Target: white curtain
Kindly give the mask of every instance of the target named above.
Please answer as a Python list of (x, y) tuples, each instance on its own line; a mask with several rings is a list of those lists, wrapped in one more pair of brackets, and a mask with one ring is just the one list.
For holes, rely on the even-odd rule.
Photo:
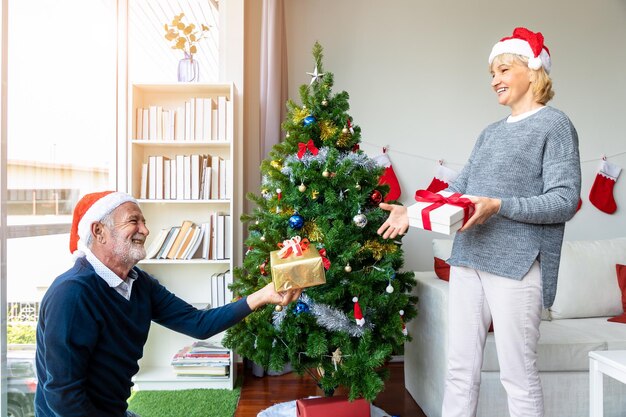
[(266, 157), (269, 151), (275, 144), (279, 143), (282, 137), (281, 124), (285, 116), (285, 105), (287, 98), (287, 59), (286, 52), (287, 48), (284, 18), (284, 0), (263, 0), (262, 26), (261, 31), (260, 106), (260, 138), (261, 142), (260, 151), (262, 160)]

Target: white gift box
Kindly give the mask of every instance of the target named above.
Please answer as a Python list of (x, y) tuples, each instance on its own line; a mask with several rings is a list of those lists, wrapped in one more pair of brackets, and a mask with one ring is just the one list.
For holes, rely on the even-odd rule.
[[(464, 212), (464, 208), (448, 204), (445, 204), (432, 210), (429, 214), (431, 225), (431, 231), (448, 235), (452, 235), (463, 226)], [(407, 208), (407, 212), (409, 219), (409, 226), (424, 229), (422, 217), (422, 210), (434, 204), (431, 202), (417, 202)], [(454, 193), (441, 191), (437, 193), (445, 197), (451, 196)], [(466, 197), (464, 194), (462, 197)]]

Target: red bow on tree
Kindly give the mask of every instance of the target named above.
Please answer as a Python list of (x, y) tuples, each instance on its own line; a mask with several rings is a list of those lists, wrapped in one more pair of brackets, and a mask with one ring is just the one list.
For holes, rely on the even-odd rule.
[(327, 249), (323, 248), (318, 251), (322, 259), (322, 262), (325, 269), (327, 270), (330, 268), (331, 264), (331, 263), (326, 256), (326, 250)]
[(299, 143), (298, 146), (299, 149), (297, 154), (299, 159), (303, 159), (302, 158), (306, 152), (307, 148), (314, 156), (318, 154), (318, 149), (316, 148), (312, 139), (309, 139), (309, 140), (306, 144), (302, 142)]

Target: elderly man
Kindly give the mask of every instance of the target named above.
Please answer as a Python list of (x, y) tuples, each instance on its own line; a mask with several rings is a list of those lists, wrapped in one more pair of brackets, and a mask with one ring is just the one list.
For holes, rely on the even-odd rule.
[(142, 356), (151, 321), (198, 339), (205, 339), (226, 329), (244, 318), (254, 310), (266, 304), (286, 305), (299, 297), (300, 291), (277, 293), (270, 284), (247, 297), (222, 307), (208, 310), (199, 310), (172, 294), (155, 279), (135, 266), (145, 255), (144, 243), (148, 233), (142, 212), (134, 198), (125, 193), (109, 191), (85, 195), (75, 207), (70, 237), (70, 250), (76, 258), (75, 266), (55, 279), (42, 300), (37, 331), (37, 370), (39, 382), (35, 400), (36, 415), (40, 417), (55, 416), (121, 417), (134, 415), (126, 410), (132, 384), (131, 378), (138, 370), (138, 361)]

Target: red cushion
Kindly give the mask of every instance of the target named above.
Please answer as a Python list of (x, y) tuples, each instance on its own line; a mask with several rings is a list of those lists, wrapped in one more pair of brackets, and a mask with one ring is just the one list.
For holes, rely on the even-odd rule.
[(434, 269), (437, 276), (439, 278), (445, 281), (449, 281), (450, 267), (450, 265), (444, 260), (437, 257), (434, 257)]
[(621, 291), (622, 305), (624, 314), (609, 319), (607, 320), (613, 322), (626, 323), (626, 265), (616, 264), (616, 269), (618, 284)]

